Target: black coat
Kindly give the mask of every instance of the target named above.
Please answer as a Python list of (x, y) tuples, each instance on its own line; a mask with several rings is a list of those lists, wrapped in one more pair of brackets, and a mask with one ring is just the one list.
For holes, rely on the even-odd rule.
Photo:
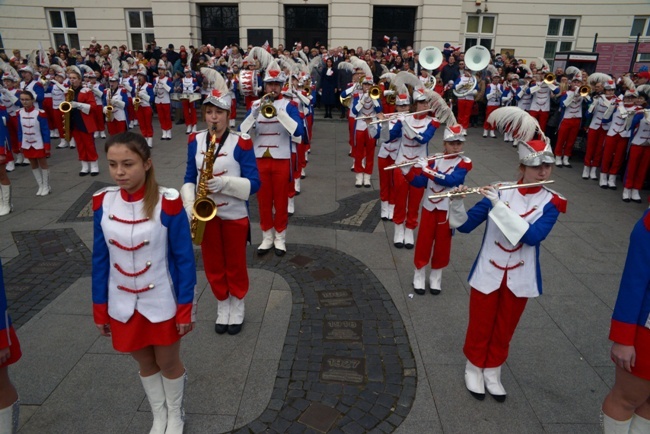
[(328, 76), (327, 73), (327, 67), (322, 67), (321, 74), (320, 88), (322, 92), (321, 103), (325, 105), (332, 105), (336, 104), (336, 94), (335, 90), (338, 85), (338, 70), (332, 67), (332, 75)]

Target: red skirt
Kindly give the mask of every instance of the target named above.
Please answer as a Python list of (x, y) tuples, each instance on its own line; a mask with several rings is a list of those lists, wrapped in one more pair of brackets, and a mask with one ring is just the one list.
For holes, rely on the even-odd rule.
[(46, 153), (45, 149), (36, 149), (32, 147), (28, 148), (29, 149), (22, 148), (21, 151), (23, 154), (25, 158), (32, 159), (46, 158)]
[(152, 323), (145, 317), (136, 310), (126, 324), (109, 317), (110, 323), (113, 346), (115, 350), (122, 352), (133, 352), (149, 346), (167, 346), (173, 344), (181, 338), (176, 327), (176, 319), (174, 318), (158, 323)]
[(3, 368), (15, 363), (21, 358), (22, 354), (19, 341), (15, 332), (13, 326), (10, 326), (9, 333), (11, 344), (9, 347), (10, 351), (10, 355), (9, 359), (2, 364), (0, 364), (0, 368)]
[(636, 353), (636, 358), (635, 365), (632, 369), (632, 374), (638, 377), (646, 380), (650, 380), (650, 329), (642, 326), (637, 326), (634, 346)]

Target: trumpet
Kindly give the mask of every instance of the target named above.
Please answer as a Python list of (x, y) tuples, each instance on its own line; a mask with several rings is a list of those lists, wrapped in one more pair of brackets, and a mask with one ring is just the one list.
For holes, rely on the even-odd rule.
[(453, 192), (449, 191), (428, 196), (429, 199), (450, 198), (454, 198), (470, 194), (480, 194), (481, 189), (489, 187), (493, 187), (498, 190), (506, 190), (518, 188), (523, 188), (532, 187), (550, 184), (554, 183), (554, 180), (549, 180), (545, 181), (542, 181), (530, 183), (518, 184), (499, 184), (487, 186), (479, 187), (475, 187), (465, 191), (461, 192), (462, 191)]
[[(457, 152), (459, 153), (443, 154), (438, 154), (432, 155), (425, 157), (427, 161), (431, 161), (448, 157), (458, 156), (464, 154), (464, 152)], [(416, 160), (410, 161), (392, 165), (384, 167), (384, 170), (390, 170), (398, 168), (405, 167), (417, 164), (419, 162)]]
[(369, 93), (370, 98), (375, 100), (380, 98), (382, 94), (381, 88), (379, 86), (375, 85), (370, 88)]
[(260, 98), (260, 112), (265, 119), (271, 119), (277, 115), (276, 107), (275, 109), (273, 102), (276, 96), (275, 92), (271, 92), (264, 95)]
[(579, 88), (579, 92), (578, 90), (580, 96), (583, 97), (589, 96), (592, 90), (590, 86), (588, 85), (584, 85)]
[(548, 72), (550, 73), (545, 74), (543, 80), (544, 83), (548, 85), (552, 84), (556, 81), (556, 77), (555, 74)]

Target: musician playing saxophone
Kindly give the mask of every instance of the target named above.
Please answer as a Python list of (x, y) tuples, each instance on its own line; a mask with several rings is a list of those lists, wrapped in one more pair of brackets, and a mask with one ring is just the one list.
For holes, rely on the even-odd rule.
[[(107, 127), (109, 136), (115, 135), (127, 131), (127, 109), (129, 102), (129, 97), (126, 89), (119, 85), (119, 79), (117, 74), (109, 76), (109, 88), (105, 90), (102, 96), (103, 111), (106, 116), (108, 113), (108, 106), (112, 106), (112, 119), (107, 122)], [(108, 98), (110, 93), (110, 100)]]
[[(205, 223), (201, 249), (206, 276), (212, 290), (218, 302), (215, 332), (219, 334), (228, 333), (234, 335), (241, 330), (244, 319), (244, 301), (249, 285), (246, 260), (246, 246), (250, 229), (247, 202), (250, 195), (256, 193), (261, 185), (251, 138), (246, 134), (230, 131), (228, 127), (231, 97), (224, 81), (215, 70), (213, 76), (210, 90), (203, 104), (208, 129), (189, 135), (187, 167), (181, 194), (188, 215), (192, 217), (194, 203), (197, 198), (197, 186), (201, 177), (201, 169), (209, 166), (209, 162), (204, 162), (204, 156), (209, 146), (213, 146), (212, 176), (206, 183), (209, 198), (216, 204), (217, 215)], [(202, 68), (202, 74), (209, 68)]]
[(139, 97), (140, 101), (137, 110), (135, 110), (135, 115), (138, 121), (142, 135), (146, 138), (147, 143), (149, 147), (153, 147), (153, 105), (155, 100), (155, 96), (152, 84), (147, 82), (147, 69), (141, 64), (137, 74), (138, 83), (136, 87), (136, 94), (134, 100)]

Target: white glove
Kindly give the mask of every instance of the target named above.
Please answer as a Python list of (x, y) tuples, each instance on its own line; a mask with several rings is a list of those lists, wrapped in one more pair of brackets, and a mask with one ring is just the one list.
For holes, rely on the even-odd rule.
[(119, 108), (120, 109), (124, 109), (125, 105), (124, 101), (118, 96), (116, 96), (111, 99), (111, 104), (115, 107)]
[(107, 114), (108, 112), (107, 108), (105, 105), (102, 110), (104, 114)]
[(206, 183), (206, 185), (210, 193), (216, 193), (220, 192), (223, 188), (224, 187), (224, 183), (223, 179), (219, 176), (209, 179)]
[(89, 104), (72, 101), (70, 106), (74, 109), (78, 109), (84, 113), (85, 114), (89, 114), (91, 106)]
[(196, 195), (196, 185), (193, 183), (185, 183), (181, 188), (180, 192), (184, 208), (186, 212), (189, 219), (191, 220), (193, 211), (193, 206), (195, 201)]
[(538, 90), (539, 92), (540, 87), (539, 85), (535, 85), (535, 86), (530, 87), (530, 93), (533, 94), (537, 92)]
[(494, 206), (500, 201), (499, 197), (498, 192), (494, 187), (490, 186), (483, 189), (482, 193), (485, 197), (489, 199), (492, 205), (493, 206)]
[(146, 102), (149, 102), (150, 98), (149, 94), (145, 91), (143, 90), (141, 90), (138, 94), (139, 97)]
[(419, 158), (414, 166), (417, 168), (422, 168), (420, 169), (427, 168), (429, 164), (429, 160), (425, 157), (420, 157), (422, 158)]
[(260, 113), (260, 102), (261, 101), (257, 100), (251, 105), (251, 114), (255, 120), (256, 119), (257, 119)]

